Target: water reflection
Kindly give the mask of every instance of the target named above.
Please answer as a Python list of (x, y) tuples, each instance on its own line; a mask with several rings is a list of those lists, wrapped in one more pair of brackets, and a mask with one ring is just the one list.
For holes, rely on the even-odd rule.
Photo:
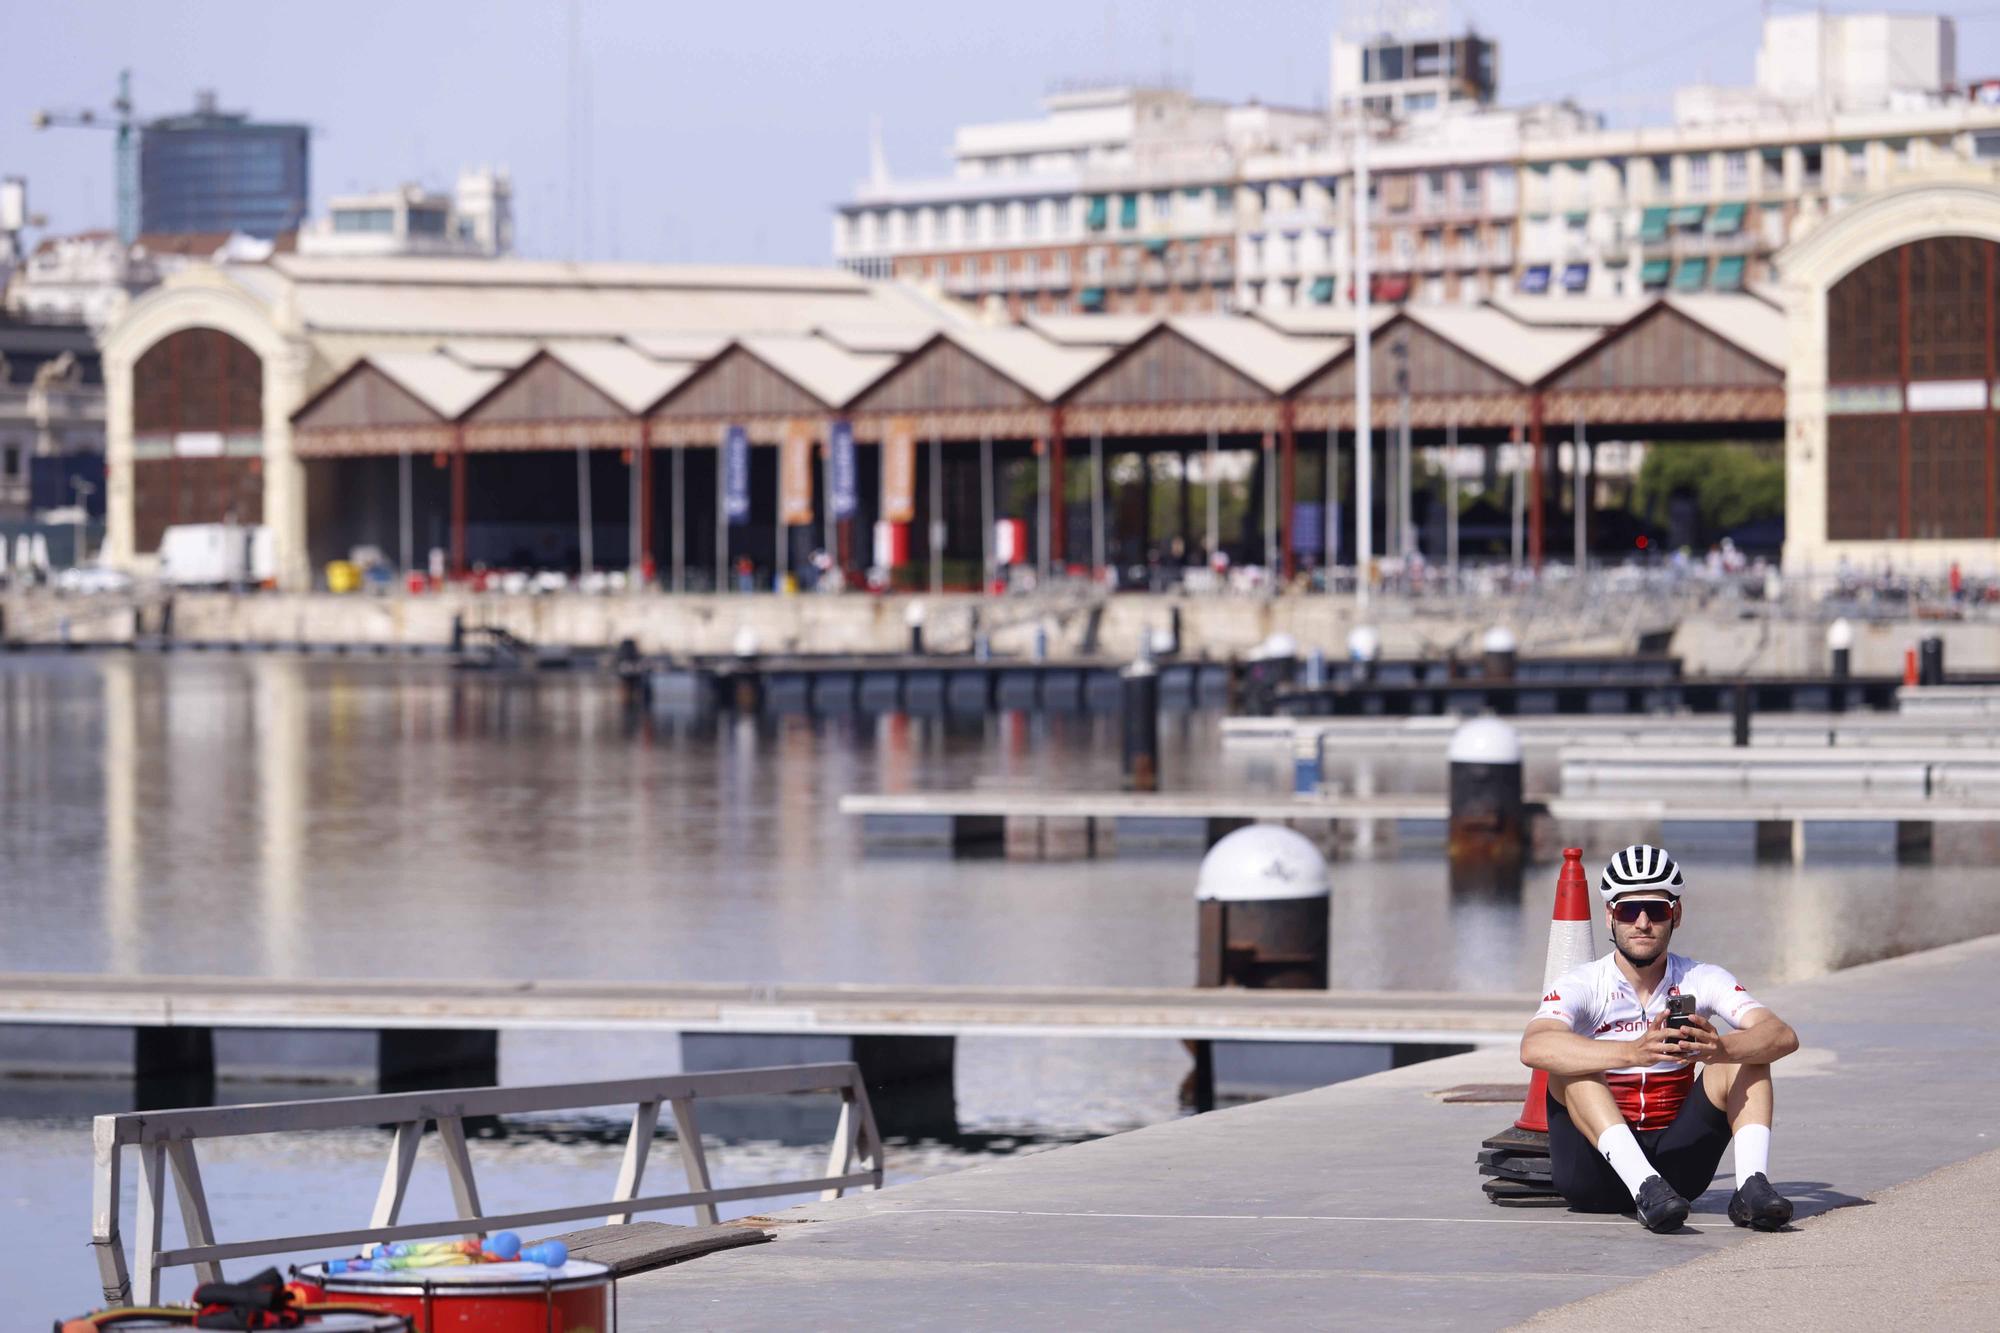
[[(455, 674), (439, 666), (292, 657), (101, 656), (0, 658), (0, 843), (1, 969), (315, 976), (1183, 986), (1194, 980), (1194, 856), (1015, 863), (866, 857), (839, 794), (999, 784), (1045, 791), (1120, 786), (1117, 721), (1100, 713), (669, 717), (631, 708), (617, 686), (587, 675), (516, 678)], [(1755, 989), (2000, 928), (2000, 896), (1984, 873), (1945, 866), (1761, 864), (1694, 853), (1680, 857), (1689, 877), (1681, 950), (1729, 964)], [(1524, 1016), (1540, 984), (1557, 866), (1531, 864), (1518, 879), (1450, 873), (1439, 855), (1377, 861), (1364, 843), (1332, 866), (1331, 984), (1355, 989), (1449, 989), (1522, 995)], [(1189, 1057), (1177, 1042), (961, 1040), (950, 1096), (954, 1130), (934, 1124), (891, 1160), (902, 1174), (952, 1169), (993, 1151), (1018, 1151), (1171, 1118)], [(19, 1206), (0, 1216), (0, 1248), (88, 1290), (81, 1236), (50, 1236), (44, 1213), (76, 1214), (87, 1178), (90, 1101), (104, 1085), (0, 1083), (0, 1170)], [(678, 1066), (672, 1037), (577, 1033), (504, 1040), (501, 1077), (514, 1083), (657, 1074)], [(1162, 726), (1162, 771), (1168, 788), (1290, 790), (1289, 755), (1258, 768), (1223, 751), (1215, 714), (1182, 714)], [(1442, 755), (1341, 753), (1329, 775), (1353, 792), (1443, 790)], [(372, 1138), (352, 1158), (217, 1169), (212, 1196), (270, 1201), (269, 1169), (354, 1174), (365, 1206), (381, 1161)], [(494, 1189), (521, 1191), (599, 1150), (585, 1128), (572, 1148), (522, 1132)], [(791, 1151), (790, 1132), (746, 1123), (729, 1139), (746, 1153)], [(223, 1082), (223, 1097), (258, 1101), (271, 1086)]]

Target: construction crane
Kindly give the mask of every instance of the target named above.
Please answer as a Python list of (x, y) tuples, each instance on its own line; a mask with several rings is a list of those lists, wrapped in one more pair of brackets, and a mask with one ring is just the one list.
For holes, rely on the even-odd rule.
[(31, 122), (35, 129), (71, 128), (112, 130), (116, 132), (116, 158), (118, 233), (122, 242), (129, 245), (138, 238), (140, 223), (140, 195), (138, 162), (139, 128), (134, 118), (130, 88), (131, 74), (129, 69), (120, 71), (117, 96), (107, 114), (90, 109), (36, 111)]

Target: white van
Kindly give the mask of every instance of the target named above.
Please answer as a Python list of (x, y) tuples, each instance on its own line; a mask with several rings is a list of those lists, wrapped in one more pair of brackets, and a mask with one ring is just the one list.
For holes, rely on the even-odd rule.
[(264, 525), (215, 524), (172, 525), (163, 532), (158, 555), (158, 569), (161, 582), (182, 587), (255, 587), (276, 576), (274, 550), (270, 529)]

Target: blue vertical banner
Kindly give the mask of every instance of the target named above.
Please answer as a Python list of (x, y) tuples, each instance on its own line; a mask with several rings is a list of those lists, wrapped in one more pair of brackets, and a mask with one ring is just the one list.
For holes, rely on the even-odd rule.
[(853, 518), (858, 508), (858, 482), (855, 447), (851, 424), (843, 419), (831, 422), (828, 438), (830, 461), (829, 503), (833, 518), (841, 520)]
[(725, 482), (724, 487), (724, 506), (727, 519), (732, 526), (746, 524), (750, 515), (750, 447), (746, 429), (740, 426), (729, 426), (725, 434), (723, 462)]
[(1291, 548), (1294, 553), (1302, 554), (1321, 555), (1324, 549), (1325, 528), (1323, 524), (1324, 508), (1320, 502), (1294, 502), (1292, 515)]

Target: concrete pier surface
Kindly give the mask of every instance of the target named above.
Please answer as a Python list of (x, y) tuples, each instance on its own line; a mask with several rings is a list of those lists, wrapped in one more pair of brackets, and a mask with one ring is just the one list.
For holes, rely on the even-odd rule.
[(1792, 1231), (1767, 1236), (1733, 1228), (1724, 1211), (1734, 1182), (1728, 1160), (1681, 1233), (1656, 1237), (1628, 1217), (1496, 1208), (1480, 1195), (1473, 1157), (1479, 1141), (1513, 1120), (1518, 1105), (1445, 1103), (1435, 1093), (1460, 1084), (1527, 1081), (1511, 1050), (1486, 1050), (778, 1215), (778, 1242), (638, 1277), (621, 1285), (621, 1325), (631, 1328), (901, 1327), (1006, 1328), (1499, 1328), (1554, 1311), (1564, 1327), (1602, 1327), (1627, 1311), (1694, 1327), (1742, 1326), (1728, 1312), (1739, 1295), (1807, 1326), (1967, 1326), (1966, 1311), (1991, 1312), (1967, 1284), (1991, 1284), (1993, 1151), (2000, 1148), (2000, 1016), (1990, 1002), (1990, 979), (2000, 967), (1999, 935), (1776, 988), (1751, 987), (1800, 1030), (1805, 1048), (1779, 1065), (1771, 1178), (1799, 1207)]
[[(971, 652), (975, 633), (986, 632), (995, 654), (1028, 657), (1042, 635), (1056, 659), (1100, 653), (1127, 661), (1178, 617), (1186, 651), (1222, 658), (1245, 655), (1279, 633), (1340, 658), (1350, 631), (1364, 622), (1379, 633), (1382, 659), (1458, 657), (1475, 662), (1484, 630), (1499, 623), (1516, 632), (1522, 657), (1633, 653), (1644, 630), (1673, 630), (1665, 650), (1691, 676), (1819, 675), (1827, 669), (1826, 617), (1811, 614), (1765, 618), (1752, 602), (1648, 598), (1636, 609), (1631, 591), (1610, 590), (1588, 601), (1553, 588), (1546, 595), (1378, 598), (1364, 611), (1347, 595), (1220, 596), (1123, 591), (1114, 596), (1071, 586), (1042, 594), (987, 598), (967, 593), (868, 595), (637, 594), (512, 596), (457, 590), (406, 596), (180, 590), (172, 594), (172, 637), (183, 644), (285, 647), (300, 645), (436, 649), (450, 642), (455, 617), (468, 629), (502, 630), (533, 645), (609, 650), (628, 637), (646, 654), (731, 654), (746, 630), (764, 653), (892, 653), (907, 650), (911, 603), (925, 604), (925, 640), (933, 652)], [(149, 588), (135, 595), (67, 596), (44, 590), (0, 593), (0, 639), (15, 644), (127, 645), (158, 640), (165, 591)], [(1857, 622), (1850, 669), (1858, 677), (1902, 674), (1905, 652), (1929, 634), (1942, 636), (1951, 674), (2000, 672), (2000, 641), (1989, 618), (1943, 622), (1905, 617)]]

